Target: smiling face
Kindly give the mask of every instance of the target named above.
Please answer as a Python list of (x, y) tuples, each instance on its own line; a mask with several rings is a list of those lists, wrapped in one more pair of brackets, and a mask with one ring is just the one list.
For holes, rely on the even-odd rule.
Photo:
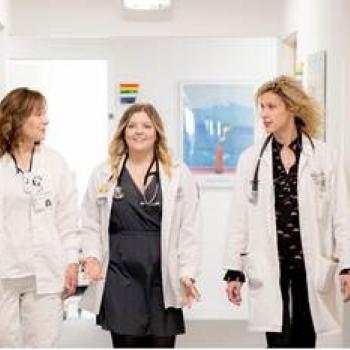
[(126, 126), (125, 131), (125, 140), (129, 150), (129, 152), (140, 152), (144, 153), (153, 152), (155, 143), (157, 138), (157, 135), (155, 127), (152, 121), (145, 111), (140, 111), (133, 114), (129, 120)]
[(39, 106), (35, 106), (32, 111), (30, 115), (26, 118), (22, 126), (21, 131), (21, 137), (22, 141), (33, 143), (39, 143), (43, 141), (45, 137), (46, 132), (46, 128), (48, 124), (48, 119), (46, 115), (46, 108)]
[(287, 109), (285, 104), (282, 98), (278, 95), (270, 91), (269, 91), (260, 96), (259, 103), (260, 115), (266, 132), (270, 134), (280, 133), (288, 130), (295, 127), (294, 114)]

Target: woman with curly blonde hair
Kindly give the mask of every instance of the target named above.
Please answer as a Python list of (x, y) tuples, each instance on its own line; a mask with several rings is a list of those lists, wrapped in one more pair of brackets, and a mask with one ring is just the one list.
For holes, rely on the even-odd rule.
[[(251, 329), (266, 332), (267, 347), (315, 347), (317, 334), (341, 330), (341, 305), (337, 302), (341, 291), (346, 302), (350, 299), (350, 236), (349, 201), (343, 167), (336, 153), (316, 138), (320, 121), (320, 111), (317, 104), (302, 88), (299, 82), (289, 76), (280, 76), (262, 85), (257, 91), (256, 100), (264, 127), (268, 135), (264, 141), (251, 147), (241, 155), (236, 174), (234, 190), (232, 214), (226, 247), (225, 264), (227, 285), (226, 290), (229, 301), (238, 306), (241, 302), (241, 286), (247, 277), (248, 283), (248, 294), (250, 307), (249, 320)], [(340, 270), (339, 280), (342, 287), (338, 291), (337, 274)]]
[(97, 314), (97, 323), (105, 329), (111, 331), (113, 347), (174, 347), (176, 334), (184, 333), (182, 306), (186, 305), (190, 307), (195, 299), (199, 297), (195, 284), (199, 266), (198, 194), (195, 182), (187, 167), (172, 160), (166, 141), (163, 124), (157, 110), (150, 104), (136, 104), (129, 107), (122, 116), (109, 147), (109, 160), (95, 170), (91, 178), (83, 203), (82, 231), (83, 239), (83, 261), (86, 273), (91, 282), (82, 302), (82, 307)]
[(300, 82), (295, 79), (288, 76), (283, 75), (275, 79), (265, 83), (257, 90), (255, 97), (256, 104), (258, 105), (261, 96), (268, 92), (273, 93), (280, 97), (289, 111), (294, 114), (296, 127), (299, 131), (312, 137), (317, 137), (319, 133), (320, 122), (321, 118), (321, 111), (317, 102), (301, 88)]
[(58, 153), (44, 146), (43, 143), (48, 123), (45, 98), (40, 92), (26, 88), (17, 88), (6, 95), (0, 103), (0, 308), (1, 312), (0, 323), (0, 347), (51, 347), (57, 344), (63, 319), (63, 299), (74, 293), (76, 288), (79, 247), (77, 193), (73, 177), (64, 160)]

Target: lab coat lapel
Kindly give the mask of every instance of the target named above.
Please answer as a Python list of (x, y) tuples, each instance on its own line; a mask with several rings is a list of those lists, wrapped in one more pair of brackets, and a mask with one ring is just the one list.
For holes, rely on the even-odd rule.
[[(110, 164), (107, 164), (103, 176), (104, 174), (104, 182), (107, 186), (107, 202), (106, 211), (105, 215), (109, 222), (109, 220), (110, 214), (113, 201), (113, 197), (114, 191), (116, 185), (116, 181), (112, 179), (112, 171), (109, 165)], [(121, 160), (119, 164), (118, 174), (119, 173), (120, 174), (121, 169), (123, 165), (125, 159), (125, 155), (124, 155)]]
[(309, 139), (303, 134), (302, 137), (302, 151), (300, 154), (299, 164), (298, 175), (298, 179), (300, 180), (305, 170), (308, 165), (313, 154), (313, 151), (311, 143)]
[[(261, 182), (259, 185), (259, 191), (260, 201), (262, 202), (261, 207), (265, 212), (265, 216), (267, 221), (268, 235), (273, 238), (275, 246), (277, 244), (276, 240), (276, 236), (275, 213), (275, 196), (274, 192), (273, 171), (272, 148), (272, 139), (268, 144), (263, 155), (261, 159), (261, 172), (259, 173), (259, 177)], [(258, 149), (260, 150), (262, 146)]]
[(176, 196), (178, 184), (178, 180), (177, 175), (175, 169), (173, 169), (173, 173), (171, 177), (167, 175), (162, 164), (160, 163), (159, 171), (160, 173), (160, 180), (162, 192), (162, 216), (161, 231), (162, 239), (163, 243), (162, 244), (164, 251), (167, 251), (168, 245), (169, 235), (171, 227), (171, 221), (173, 214)]
[[(109, 242), (108, 232), (110, 217), (113, 200), (113, 197), (115, 185), (115, 181), (111, 180), (112, 176), (112, 172), (108, 164), (106, 166), (102, 175), (102, 180), (100, 186), (104, 186), (105, 190), (102, 196), (105, 200), (101, 207), (102, 213), (101, 217), (102, 233), (103, 248), (105, 252), (108, 252), (108, 240)], [(108, 253), (103, 255), (109, 260)]]
[[(259, 192), (261, 188), (262, 195), (266, 195), (269, 200), (270, 204), (273, 204), (274, 192), (273, 179), (272, 156), (272, 140), (270, 140), (261, 159), (261, 171), (259, 171), (259, 181), (261, 182), (259, 185)], [(259, 149), (259, 153), (262, 146), (262, 144), (260, 148)]]

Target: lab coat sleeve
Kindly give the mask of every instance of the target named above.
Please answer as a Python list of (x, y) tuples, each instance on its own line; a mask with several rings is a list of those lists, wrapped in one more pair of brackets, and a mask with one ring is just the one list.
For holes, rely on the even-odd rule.
[(181, 221), (179, 237), (179, 261), (180, 269), (179, 267), (180, 278), (185, 277), (196, 279), (198, 276), (200, 271), (201, 257), (201, 244), (200, 211), (200, 206), (199, 189), (193, 176), (187, 166), (183, 165), (182, 164), (180, 184), (181, 182), (181, 194), (183, 202), (181, 209)]
[(80, 240), (78, 222), (79, 218), (78, 201), (78, 197), (74, 174), (70, 170), (64, 161), (63, 169), (59, 181), (59, 190), (56, 211), (56, 219), (57, 227), (61, 240), (65, 255), (65, 260), (66, 264), (73, 263), (78, 263), (78, 259), (80, 246)]
[(226, 236), (226, 241), (224, 255), (224, 264), (223, 266), (225, 270), (233, 270), (242, 271), (243, 269), (241, 254), (247, 254), (248, 230), (248, 199), (244, 191), (244, 177), (247, 176), (244, 166), (247, 162), (247, 158), (243, 154), (240, 158), (237, 166), (235, 175), (230, 208), (228, 219), (228, 225)]
[(340, 270), (350, 268), (350, 212), (349, 189), (348, 185), (346, 181), (345, 170), (343, 163), (340, 157), (334, 156), (335, 164), (334, 168), (336, 169), (333, 176), (333, 192), (331, 204), (333, 228), (335, 237), (337, 253), (340, 261)]
[(84, 196), (82, 204), (81, 217), (81, 222), (82, 252), (83, 257), (94, 257), (101, 261), (102, 257), (102, 249), (100, 217), (100, 208), (97, 203), (98, 179), (98, 169), (96, 169), (91, 176), (88, 185), (86, 192)]

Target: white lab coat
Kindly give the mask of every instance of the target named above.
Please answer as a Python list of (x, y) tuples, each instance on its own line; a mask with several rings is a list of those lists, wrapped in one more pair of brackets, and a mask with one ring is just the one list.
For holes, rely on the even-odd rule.
[[(165, 308), (174, 307), (181, 307), (181, 298), (180, 277), (196, 278), (199, 272), (200, 262), (199, 198), (198, 190), (193, 177), (188, 168), (183, 164), (175, 164), (170, 179), (160, 163), (160, 180), (162, 192), (161, 252), (161, 267), (164, 301)], [(97, 257), (102, 264), (103, 279), (95, 284), (90, 284), (81, 302), (81, 307), (98, 315), (100, 307), (109, 260), (109, 238), (108, 231), (114, 188), (114, 184), (107, 184), (111, 174), (108, 164), (104, 163), (93, 172), (83, 201), (82, 212), (82, 236), (83, 256), (88, 257)]]
[[(341, 328), (342, 314), (342, 306), (338, 283), (338, 276), (339, 269), (350, 267), (350, 209), (345, 176), (338, 156), (322, 142), (313, 139), (315, 150), (313, 150), (309, 140), (303, 135), (298, 175), (298, 200), (301, 237), (306, 269), (309, 303), (316, 333), (324, 333), (337, 331)], [(262, 144), (254, 145), (243, 153), (239, 161), (235, 181), (224, 263), (224, 269), (244, 271), (248, 279), (249, 324), (251, 330), (281, 332), (282, 328), (282, 300), (279, 282), (279, 267), (274, 200), (271, 141), (262, 157), (259, 175), (259, 187), (257, 203), (251, 202), (251, 183)]]
[[(68, 263), (78, 262), (78, 255), (80, 243), (78, 232), (78, 220), (79, 214), (77, 200), (77, 193), (73, 176), (62, 157), (56, 152), (43, 146), (38, 146), (35, 151), (33, 162), (33, 172), (40, 175), (43, 179), (43, 193), (46, 199), (50, 200), (50, 205), (46, 206), (44, 210), (37, 212), (31, 205), (28, 213), (32, 238), (31, 245), (33, 256), (33, 271), (36, 278), (36, 290), (37, 294), (56, 293), (62, 293), (64, 286), (64, 272)], [(5, 244), (6, 236), (4, 221), (6, 218), (2, 209), (5, 200), (4, 189), (8, 182), (4, 168), (15, 166), (11, 157), (6, 154), (0, 158), (0, 276), (15, 277), (6, 275), (8, 271), (1, 270), (7, 263), (1, 261), (11, 255), (11, 251), (2, 252), (2, 249), (11, 249), (11, 244)], [(13, 214), (16, 215), (16, 207), (13, 207)], [(19, 231), (18, 237), (20, 241), (21, 236)], [(19, 216), (18, 221), (24, 220)]]

